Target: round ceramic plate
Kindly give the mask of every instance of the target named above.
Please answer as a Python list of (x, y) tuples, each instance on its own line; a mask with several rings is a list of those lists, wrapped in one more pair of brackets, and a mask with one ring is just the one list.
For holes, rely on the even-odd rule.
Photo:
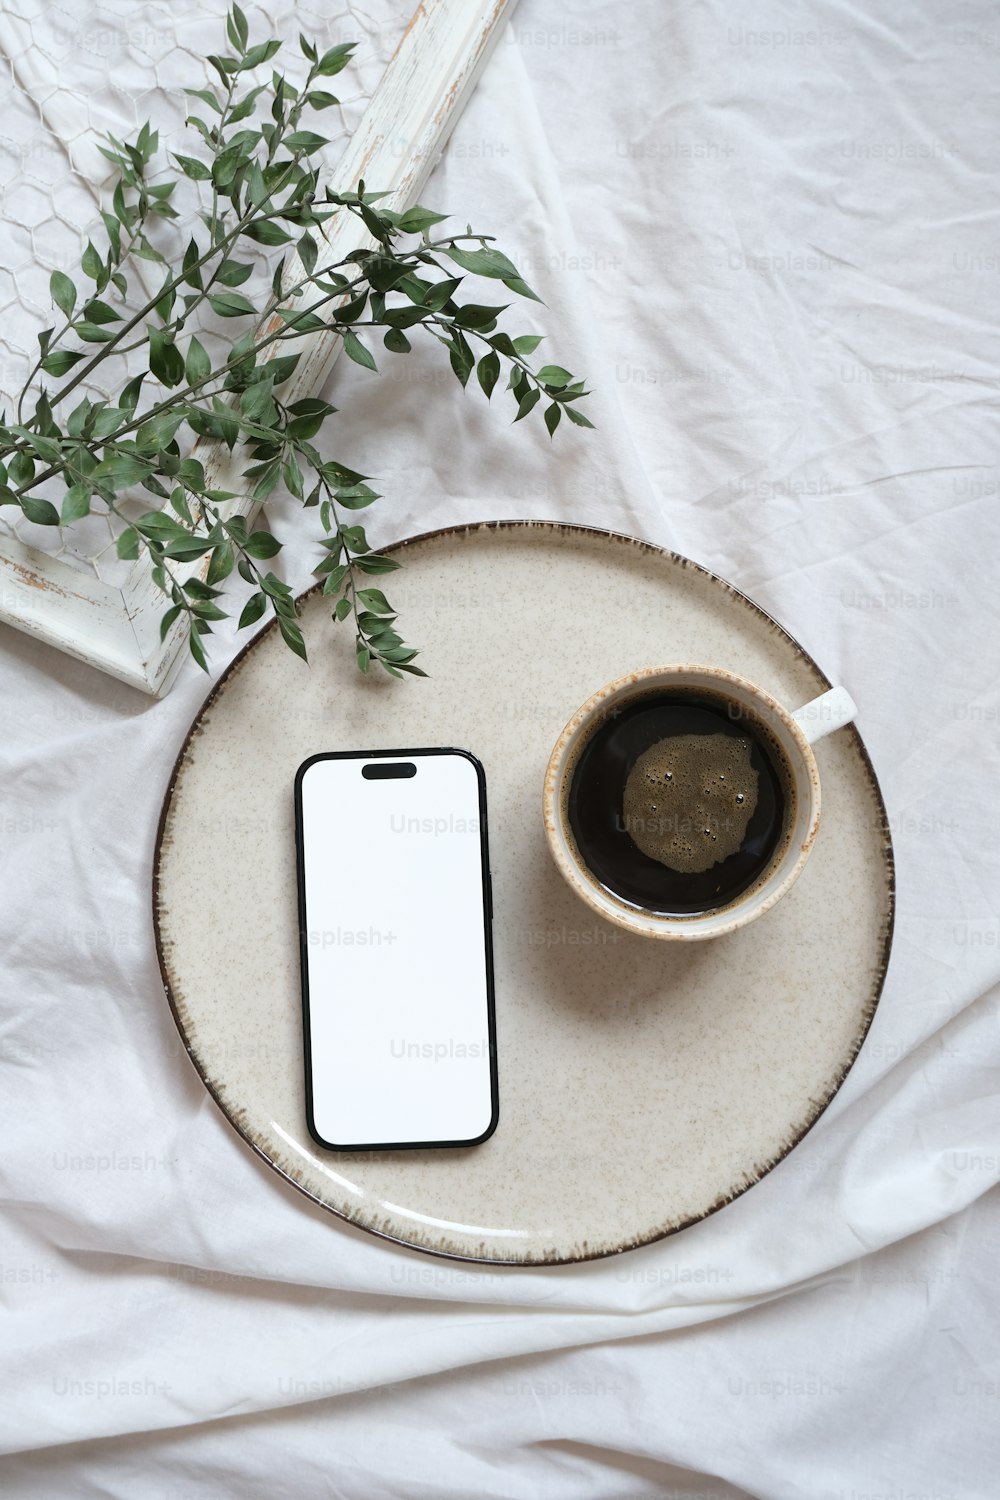
[[(893, 912), (893, 864), (884, 806), (857, 730), (840, 730), (815, 746), (823, 788), (823, 821), (814, 852), (794, 890), (760, 921), (726, 937), (697, 944), (666, 944), (632, 936), (597, 917), (568, 888), (548, 854), (542, 820), (542, 782), (550, 749), (573, 711), (601, 684), (641, 666), (693, 660), (728, 667), (795, 709), (830, 686), (818, 667), (773, 620), (734, 588), (684, 558), (615, 534), (560, 524), (502, 523), (441, 531), (389, 549), (404, 563), (388, 589), (430, 678), (368, 680), (356, 672), (348, 629), (330, 625), (328, 603), (315, 591), (303, 600), (302, 620), (312, 663), (306, 667), (269, 626), (234, 661), (199, 712), (176, 764), (164, 805), (156, 857), (154, 909), (162, 971), (178, 1028), (205, 1084), (239, 1134), (281, 1174), (321, 1205), (367, 1230), (425, 1251), (484, 1262), (563, 1263), (625, 1251), (700, 1221), (757, 1182), (801, 1140), (840, 1086), (871, 1023), (888, 960)], [(337, 1154), (315, 1146), (305, 1123), (292, 786), (297, 765), (320, 750), (450, 746), (471, 749), (486, 767), (493, 890), (500, 1117), (494, 1136), (473, 1148)]]

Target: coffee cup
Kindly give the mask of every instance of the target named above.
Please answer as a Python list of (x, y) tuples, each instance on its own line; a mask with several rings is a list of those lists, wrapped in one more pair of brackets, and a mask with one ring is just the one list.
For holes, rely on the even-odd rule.
[(572, 889), (597, 913), (629, 932), (665, 940), (701, 940), (730, 933), (761, 917), (789, 892), (806, 864), (818, 835), (821, 807), (820, 777), (811, 744), (853, 720), (857, 708), (846, 690), (837, 686), (793, 712), (747, 679), (715, 666), (679, 664), (638, 669), (600, 688), (571, 717), (552, 750), (544, 780), (543, 808), (546, 836), (557, 867)]

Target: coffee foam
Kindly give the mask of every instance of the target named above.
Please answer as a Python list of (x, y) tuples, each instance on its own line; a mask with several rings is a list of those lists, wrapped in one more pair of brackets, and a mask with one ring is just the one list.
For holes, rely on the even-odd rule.
[(751, 764), (751, 739), (720, 734), (707, 735), (688, 734), (661, 739), (638, 757), (625, 783), (622, 812), (624, 829), (642, 853), (679, 873), (700, 874), (739, 852), (758, 801), (758, 772)]

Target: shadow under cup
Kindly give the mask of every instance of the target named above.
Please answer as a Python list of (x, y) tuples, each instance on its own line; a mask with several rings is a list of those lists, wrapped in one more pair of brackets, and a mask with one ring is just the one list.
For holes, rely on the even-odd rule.
[[(570, 885), (592, 909), (628, 931), (664, 939), (702, 939), (732, 931), (761, 915), (786, 893), (803, 867), (819, 828), (820, 792), (816, 761), (802, 728), (788, 711), (757, 686), (719, 668), (680, 666), (640, 670), (599, 690), (572, 716), (552, 751), (545, 777), (544, 802), (546, 834), (555, 862)], [(706, 793), (676, 790), (685, 778)], [(746, 811), (741, 787), (754, 805)], [(690, 814), (695, 799), (699, 816)]]

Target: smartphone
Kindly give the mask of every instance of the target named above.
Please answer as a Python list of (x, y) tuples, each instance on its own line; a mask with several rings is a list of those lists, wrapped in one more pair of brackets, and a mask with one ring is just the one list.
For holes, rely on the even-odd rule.
[(485, 771), (474, 755), (458, 748), (317, 753), (298, 767), (295, 795), (307, 1123), (314, 1141), (327, 1148), (342, 1151), (473, 1146), (490, 1137), (499, 1122)]

